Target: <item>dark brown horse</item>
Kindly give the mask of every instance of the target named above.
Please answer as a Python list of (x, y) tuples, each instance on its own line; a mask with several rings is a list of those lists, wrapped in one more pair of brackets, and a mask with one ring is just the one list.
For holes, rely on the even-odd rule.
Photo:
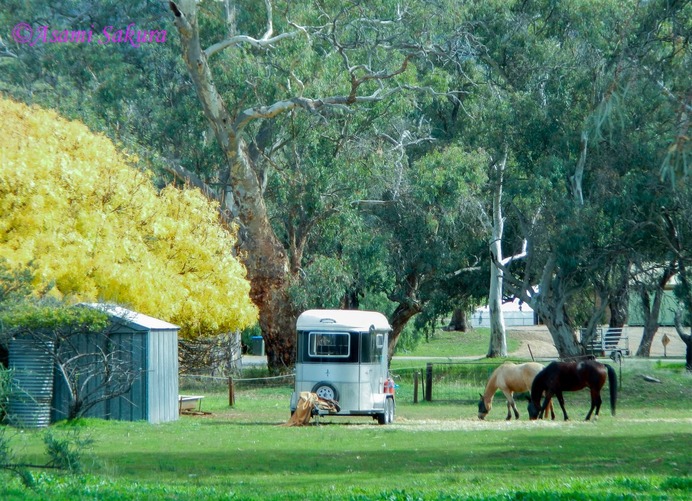
[[(607, 378), (609, 383), (611, 412), (614, 416), (617, 396), (617, 383), (615, 370), (609, 365), (600, 363), (594, 360), (576, 362), (553, 362), (535, 376), (531, 389), (531, 395), (528, 410), (530, 419), (536, 419), (542, 416), (545, 409), (552, 396), (556, 396), (564, 414), (564, 419), (569, 420), (564, 406), (563, 391), (577, 391), (587, 387), (590, 388), (591, 398), (591, 407), (585, 419), (589, 420), (594, 410), (597, 417), (602, 401), (600, 392)], [(541, 397), (545, 393), (545, 401), (541, 406)]]

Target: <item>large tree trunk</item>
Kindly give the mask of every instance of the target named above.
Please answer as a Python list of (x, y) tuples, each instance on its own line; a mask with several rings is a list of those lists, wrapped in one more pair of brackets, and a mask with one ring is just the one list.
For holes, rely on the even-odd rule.
[(686, 369), (688, 372), (692, 372), (692, 335), (681, 334), (680, 336), (683, 341), (686, 345)]
[(650, 295), (646, 289), (642, 287), (641, 294), (642, 309), (645, 318), (643, 335), (639, 346), (636, 353), (636, 357), (649, 357), (652, 343), (659, 326), (659, 317), (664, 295), (664, 287), (675, 273), (676, 269), (675, 262), (671, 262), (664, 270), (656, 285), (653, 301), (651, 301)]
[(582, 357), (583, 351), (576, 336), (574, 328), (567, 322), (563, 313), (554, 314), (550, 313), (538, 313), (551, 334), (560, 358), (563, 360)]
[(239, 233), (240, 251), (239, 255), (246, 267), (251, 285), (251, 298), (259, 310), (259, 324), (264, 338), (269, 369), (275, 372), (286, 370), (295, 363), (295, 314), (291, 309), (286, 290), (289, 273), (289, 264), (287, 254), (272, 229), (262, 193), (261, 185), (244, 142), (234, 126), (234, 122), (214, 84), (205, 54), (200, 44), (195, 5), (185, 4), (184, 11), (171, 1), (171, 8), (175, 16), (175, 23), (180, 34), (183, 57), (203, 107), (205, 115), (226, 158), (226, 170), (221, 176), (223, 184), (219, 198), (223, 206), (237, 213), (242, 226)]
[(652, 343), (659, 326), (658, 320), (662, 301), (663, 291), (659, 289), (655, 293), (653, 303), (648, 292), (644, 290), (641, 293), (642, 310), (644, 317), (644, 325), (642, 337), (636, 353), (636, 357), (649, 357)]
[(686, 369), (688, 372), (692, 372), (692, 334), (686, 334), (683, 328), (681, 319), (682, 315), (680, 311), (677, 311), (675, 317), (675, 324), (676, 330), (679, 336), (686, 346)]
[[(231, 36), (202, 50), (200, 42), (196, 0), (179, 0), (168, 2), (180, 37), (182, 54), (207, 119), (226, 158), (226, 169), (213, 181), (220, 186), (214, 191), (222, 209), (236, 215), (241, 224), (240, 238), (242, 251), (240, 256), (246, 266), (251, 284), (251, 297), (260, 310), (259, 322), (266, 342), (269, 368), (277, 371), (292, 365), (295, 358), (295, 342), (294, 323), (296, 315), (291, 310), (286, 291), (288, 276), (299, 268), (306, 236), (291, 239), (287, 245), (290, 249), (290, 259), (271, 227), (263, 197), (263, 175), (253, 164), (253, 154), (249, 153), (244, 140), (248, 125), (259, 120), (271, 120), (279, 115), (298, 108), (313, 112), (322, 108), (334, 107), (340, 109), (360, 103), (372, 103), (383, 99), (381, 86), (370, 87), (373, 80), (381, 82), (392, 79), (406, 71), (411, 56), (404, 57), (400, 66), (392, 71), (364, 71), (364, 65), (356, 64), (349, 67), (350, 87), (345, 94), (308, 98), (300, 93), (272, 103), (249, 105), (246, 109), (235, 108), (231, 114), (215, 86), (208, 62), (208, 58), (221, 51), (247, 44), (270, 51), (279, 41), (309, 34), (306, 29), (293, 24), (292, 31), (274, 35), (271, 1), (264, 1), (267, 17), (266, 30), (260, 39), (245, 35)], [(231, 22), (230, 35), (235, 33), (235, 12), (227, 7), (226, 16)], [(263, 135), (261, 131), (254, 136), (256, 140)]]
[[(544, 265), (537, 292), (533, 292), (533, 287), (527, 288), (523, 280), (513, 276), (504, 266), (500, 266), (506, 274), (505, 279), (509, 278), (507, 285), (514, 295), (529, 305), (548, 328), (560, 358), (567, 359), (583, 356), (583, 349), (576, 336), (575, 329), (567, 317), (565, 305), (570, 296), (565, 291), (565, 285), (563, 279), (556, 273), (558, 269), (556, 256), (552, 253)], [(531, 259), (529, 255), (526, 259)]]
[(390, 364), (393, 357), (398, 339), (405, 326), (411, 318), (421, 311), (420, 303), (416, 301), (408, 301), (399, 304), (392, 315), (390, 323), (392, 327), (392, 331), (389, 336), (388, 361)]
[(389, 364), (391, 363), (399, 337), (404, 328), (410, 319), (422, 310), (422, 306), (418, 298), (419, 284), (419, 277), (415, 272), (411, 272), (406, 277), (406, 292), (398, 297), (390, 297), (389, 299), (398, 303), (397, 307), (392, 314), (390, 321), (392, 327), (392, 331), (389, 336), (388, 357)]
[(469, 328), (468, 320), (466, 310), (463, 308), (455, 308), (451, 317), (450, 322), (446, 330), (450, 331), (454, 331), (467, 332)]
[[(627, 322), (628, 317), (629, 295), (628, 281), (624, 280), (619, 289), (611, 297), (608, 306), (610, 312), (609, 327), (614, 328), (623, 328)], [(629, 277), (628, 271), (625, 276)]]
[[(690, 283), (685, 260), (681, 259), (679, 262), (679, 278), (683, 293), (683, 302), (687, 308), (688, 315), (692, 315), (692, 285)], [(692, 372), (692, 334), (685, 334), (682, 325), (682, 313), (678, 310), (675, 315), (675, 326), (679, 336), (686, 345), (686, 369), (688, 372)], [(681, 247), (678, 241), (676, 246), (679, 250)]]

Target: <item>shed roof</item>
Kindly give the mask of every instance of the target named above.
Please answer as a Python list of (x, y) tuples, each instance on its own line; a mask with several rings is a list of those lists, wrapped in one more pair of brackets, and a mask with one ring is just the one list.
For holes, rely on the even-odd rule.
[(369, 330), (371, 326), (380, 331), (390, 331), (391, 327), (388, 321), (384, 315), (378, 312), (359, 310), (307, 310), (298, 317), (296, 325), (297, 330), (307, 330), (311, 329), (330, 330), (341, 329), (361, 331)]
[(162, 320), (112, 304), (98, 303), (84, 303), (86, 306), (100, 310), (106, 313), (112, 317), (122, 321), (127, 326), (136, 330), (179, 330), (180, 327)]

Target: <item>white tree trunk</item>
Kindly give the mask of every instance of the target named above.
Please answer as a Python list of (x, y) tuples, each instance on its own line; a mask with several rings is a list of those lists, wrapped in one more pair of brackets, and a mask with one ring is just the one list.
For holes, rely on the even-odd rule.
[(503, 280), (502, 271), (500, 271), (493, 261), (491, 268), (490, 289), (488, 305), (489, 309), (491, 333), (489, 350), (486, 357), (507, 357), (507, 351), (506, 334), (504, 317), (502, 313)]
[(491, 260), (491, 269), (490, 288), (488, 302), (491, 332), (489, 349), (487, 357), (507, 357), (507, 349), (505, 323), (502, 311), (503, 285), (503, 272), (498, 267), (496, 262), (503, 262), (502, 247), (502, 241), (504, 229), (504, 220), (501, 207), (503, 186), (503, 176), (507, 158), (506, 150), (503, 159), (493, 166), (496, 177), (496, 186), (493, 198), (492, 220), (492, 235), (490, 245), (490, 252), (495, 258)]

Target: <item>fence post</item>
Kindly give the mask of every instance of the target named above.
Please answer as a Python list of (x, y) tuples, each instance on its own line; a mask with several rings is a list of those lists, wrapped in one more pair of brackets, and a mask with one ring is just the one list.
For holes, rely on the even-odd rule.
[(432, 401), (432, 387), (433, 363), (427, 363), (426, 366), (425, 394), (426, 401)]
[(414, 404), (418, 403), (418, 390), (419, 378), (419, 374), (418, 370), (415, 370), (413, 374), (413, 402)]
[(232, 377), (228, 377), (228, 388), (229, 402), (229, 406), (232, 407), (235, 405), (235, 389), (234, 382)]

